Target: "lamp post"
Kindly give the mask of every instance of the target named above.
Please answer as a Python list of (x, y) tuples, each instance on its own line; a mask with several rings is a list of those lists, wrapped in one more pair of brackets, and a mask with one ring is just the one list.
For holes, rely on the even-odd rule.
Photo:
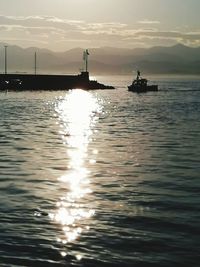
[(4, 47), (5, 51), (4, 49), (5, 55), (5, 74), (7, 74), (7, 47), (9, 46), (5, 45)]
[(34, 58), (34, 73), (36, 76), (37, 72), (37, 55), (35, 51)]

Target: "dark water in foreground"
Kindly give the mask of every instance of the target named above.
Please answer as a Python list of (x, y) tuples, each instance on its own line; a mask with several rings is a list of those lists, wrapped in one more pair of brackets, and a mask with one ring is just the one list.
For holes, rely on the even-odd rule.
[(82, 266), (86, 267), (97, 266), (139, 267), (146, 266), (187, 266), (200, 267), (199, 257), (200, 247), (200, 163), (200, 79), (158, 79), (160, 91), (139, 95), (127, 91), (123, 86), (129, 83), (130, 79), (122, 77), (109, 77), (105, 82), (119, 86), (114, 92), (109, 90), (89, 92), (78, 90), (66, 92), (29, 92), (0, 94), (0, 245), (0, 266)]

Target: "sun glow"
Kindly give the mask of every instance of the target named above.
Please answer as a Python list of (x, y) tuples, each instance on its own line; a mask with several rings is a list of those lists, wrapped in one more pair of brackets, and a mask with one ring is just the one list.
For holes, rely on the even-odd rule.
[[(62, 238), (57, 238), (58, 242), (65, 244), (75, 241), (84, 230), (89, 230), (88, 221), (95, 213), (95, 210), (90, 208), (89, 204), (86, 200), (88, 195), (92, 193), (90, 186), (90, 178), (89, 180), (90, 171), (85, 166), (85, 162), (87, 158), (88, 144), (90, 143), (93, 131), (93, 127), (98, 119), (98, 115), (101, 111), (101, 106), (96, 99), (91, 93), (77, 89), (68, 93), (64, 99), (60, 99), (55, 109), (59, 123), (62, 129), (60, 132), (69, 160), (66, 164), (69, 170), (57, 179), (63, 184), (66, 189), (66, 193), (60, 197), (56, 204), (57, 209), (55, 213), (50, 214), (50, 218), (57, 223), (61, 225), (64, 234)], [(91, 155), (95, 156), (98, 152), (98, 150), (94, 149)], [(77, 255), (79, 261), (83, 256)], [(96, 162), (95, 159), (91, 159), (93, 164)], [(64, 255), (63, 250), (60, 255)]]

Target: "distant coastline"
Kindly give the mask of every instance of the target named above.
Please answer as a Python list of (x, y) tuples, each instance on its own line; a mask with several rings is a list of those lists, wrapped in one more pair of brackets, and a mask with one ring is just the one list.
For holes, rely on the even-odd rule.
[[(200, 75), (200, 47), (194, 48), (179, 44), (169, 47), (159, 47), (143, 48), (125, 49), (106, 47), (89, 49), (90, 53), (89, 70), (92, 75), (131, 75), (138, 69), (142, 70), (142, 73), (149, 75), (179, 75), (177, 76), (188, 75), (196, 76)], [(26, 48), (22, 48), (18, 46), (8, 45), (7, 52), (8, 73), (34, 73), (33, 58), (35, 51), (37, 51), (38, 57), (38, 73), (43, 74), (62, 74), (79, 73), (82, 66), (82, 58), (83, 48), (76, 48), (62, 52), (56, 52), (46, 49), (42, 49), (34, 47)], [(0, 73), (4, 73), (4, 57), (2, 52), (1, 58)], [(4, 43), (0, 43), (0, 46), (3, 47)]]

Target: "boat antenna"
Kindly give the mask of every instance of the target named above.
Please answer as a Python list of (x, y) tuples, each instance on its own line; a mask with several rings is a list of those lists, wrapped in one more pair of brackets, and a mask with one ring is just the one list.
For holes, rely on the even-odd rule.
[(137, 70), (137, 80), (139, 80), (141, 76), (141, 74), (139, 70)]
[(86, 49), (85, 51), (84, 49), (83, 55), (83, 59), (85, 67), (85, 72), (88, 72), (88, 56), (90, 55), (88, 51), (88, 49)]

